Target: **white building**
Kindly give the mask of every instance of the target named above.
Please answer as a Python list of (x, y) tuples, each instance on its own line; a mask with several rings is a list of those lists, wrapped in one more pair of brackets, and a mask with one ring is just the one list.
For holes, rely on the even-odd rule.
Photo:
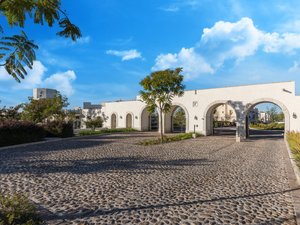
[[(163, 115), (163, 127), (164, 132), (172, 132), (172, 117), (176, 108), (180, 107), (184, 110), (186, 118), (186, 132), (193, 132), (194, 130), (205, 135), (210, 135), (213, 131), (213, 113), (218, 106), (226, 104), (231, 106), (236, 116), (236, 140), (240, 141), (246, 138), (248, 133), (249, 120), (248, 116), (250, 111), (256, 107), (259, 103), (273, 103), (279, 106), (283, 111), (285, 119), (285, 132), (290, 131), (300, 131), (300, 96), (295, 96), (295, 81), (284, 82), (230, 87), (185, 91), (183, 97), (175, 97), (173, 101), (173, 106), (170, 112)], [(107, 102), (102, 104), (101, 113), (104, 113), (107, 119), (103, 126), (109, 128), (119, 128), (132, 127), (138, 130), (145, 131), (150, 130), (151, 124), (151, 115), (147, 110), (144, 102), (138, 96), (136, 100), (127, 101)]]
[(214, 120), (217, 121), (224, 121), (235, 122), (236, 120), (236, 114), (234, 109), (228, 104), (223, 104), (217, 107), (216, 108), (214, 112)]
[(259, 113), (259, 120), (264, 123), (268, 123), (270, 119), (270, 116), (267, 112), (261, 111)]
[(77, 113), (76, 114), (77, 120), (80, 119), (80, 127), (84, 129), (86, 128), (85, 121), (87, 121), (89, 119), (93, 119), (100, 116), (103, 117), (105, 117), (102, 112), (102, 105), (98, 104), (91, 104), (91, 102), (84, 102), (83, 104), (83, 108), (78, 107), (76, 108), (75, 109)]
[(58, 93), (58, 91), (54, 89), (42, 88), (37, 88), (33, 89), (33, 99), (37, 100), (40, 99), (55, 98)]

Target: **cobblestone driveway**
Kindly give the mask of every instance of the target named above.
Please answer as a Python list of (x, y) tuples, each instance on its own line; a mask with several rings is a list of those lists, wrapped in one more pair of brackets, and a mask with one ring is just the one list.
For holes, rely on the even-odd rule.
[(99, 137), (85, 138), (37, 145), (0, 151), (1, 164), (0, 169), (0, 191), (16, 191), (27, 193), (33, 201), (40, 205), (41, 211), (47, 219), (48, 224), (80, 224), (84, 222), (88, 224), (295, 224), (294, 211), (283, 158), (286, 150), (283, 140), (278, 139), (270, 140), (259, 140), (240, 143), (235, 143), (233, 138), (225, 137), (206, 137), (167, 144), (160, 146), (139, 146), (134, 143), (150, 134), (118, 134)]

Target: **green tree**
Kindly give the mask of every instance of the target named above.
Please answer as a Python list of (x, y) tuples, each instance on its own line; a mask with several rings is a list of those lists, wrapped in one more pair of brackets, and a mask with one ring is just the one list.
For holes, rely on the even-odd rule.
[(158, 109), (160, 122), (160, 134), (161, 142), (163, 142), (163, 136), (162, 117), (163, 113), (166, 113), (170, 111), (172, 105), (172, 101), (175, 96), (181, 96), (184, 94), (184, 90), (185, 86), (182, 84), (183, 80), (183, 74), (181, 76), (182, 68), (177, 68), (174, 70), (169, 69), (160, 71), (153, 72), (142, 80), (139, 84), (144, 88), (140, 92), (141, 99), (145, 102), (147, 106), (147, 110), (151, 113)]
[(18, 105), (14, 107), (10, 107), (8, 108), (4, 106), (3, 108), (0, 108), (0, 120), (2, 119), (19, 120), (20, 118), (20, 110), (22, 107), (21, 103), (20, 105)]
[(90, 129), (95, 130), (95, 128), (99, 128), (102, 127), (104, 120), (102, 117), (98, 116), (97, 117), (92, 119), (90, 118), (88, 118), (88, 119), (85, 123), (87, 127), (88, 128), (92, 128)]
[[(80, 29), (70, 21), (65, 11), (61, 9), (61, 0), (0, 0), (0, 11), (2, 16), (6, 17), (8, 23), (10, 27), (16, 27), (24, 28), (25, 21), (28, 17), (33, 20), (33, 23), (42, 25), (46, 22), (50, 28), (57, 22), (61, 30), (56, 34), (63, 37), (70, 38), (74, 41), (82, 36), (81, 35)], [(3, 62), (0, 66), (4, 66), (7, 72), (19, 83), (20, 79), (24, 79), (27, 74), (27, 72), (24, 67), (26, 66), (32, 70), (33, 62), (36, 58), (35, 51), (39, 47), (34, 42), (28, 38), (24, 31), (22, 31), (18, 34), (11, 36), (5, 36), (3, 29), (0, 25), (0, 61)]]
[(63, 120), (69, 116), (69, 115), (68, 111), (63, 109), (69, 105), (68, 100), (66, 97), (62, 96), (59, 94), (54, 98), (40, 99), (37, 100), (32, 98), (28, 98), (30, 102), (23, 105), (23, 110), (21, 114), (21, 119), (23, 120), (30, 121), (36, 123), (42, 123), (47, 121), (45, 120)]

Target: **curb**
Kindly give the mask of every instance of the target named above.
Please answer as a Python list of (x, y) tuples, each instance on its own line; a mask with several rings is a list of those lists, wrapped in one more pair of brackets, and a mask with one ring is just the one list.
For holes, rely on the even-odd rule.
[(287, 176), (288, 178), (291, 191), (291, 195), (293, 200), (294, 206), (295, 215), (297, 224), (300, 225), (300, 171), (298, 167), (295, 162), (295, 160), (292, 153), (288, 143), (286, 139), (284, 141), (287, 149), (286, 153), (286, 157), (285, 163), (287, 172)]

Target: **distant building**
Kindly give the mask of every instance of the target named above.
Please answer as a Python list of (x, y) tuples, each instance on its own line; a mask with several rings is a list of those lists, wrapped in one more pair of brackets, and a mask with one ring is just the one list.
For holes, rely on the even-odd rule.
[(259, 120), (264, 123), (268, 123), (270, 120), (270, 116), (267, 112), (261, 111), (259, 113)]
[(235, 111), (230, 105), (226, 104), (222, 104), (215, 109), (214, 114), (214, 120), (217, 121), (222, 121), (235, 122), (236, 120), (236, 115)]
[(33, 89), (33, 99), (37, 100), (42, 99), (55, 98), (58, 93), (58, 91), (54, 89), (42, 88), (37, 88)]
[(102, 106), (103, 105), (97, 104), (93, 104), (90, 102), (84, 102), (83, 104), (83, 108), (79, 107), (74, 108), (75, 114), (75, 123), (74, 127), (77, 128), (81, 128), (85, 129), (86, 128), (85, 121), (87, 121), (89, 119), (93, 119), (99, 116), (103, 117)]

